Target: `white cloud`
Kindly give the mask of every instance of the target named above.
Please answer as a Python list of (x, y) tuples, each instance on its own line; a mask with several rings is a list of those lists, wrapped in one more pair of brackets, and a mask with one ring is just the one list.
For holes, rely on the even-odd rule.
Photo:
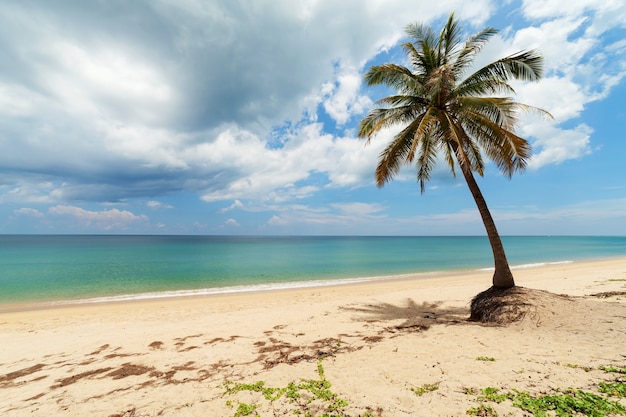
[[(501, 235), (571, 235), (574, 229), (580, 234), (597, 235), (623, 235), (626, 231), (626, 213), (624, 209), (626, 205), (626, 198), (615, 198), (592, 201), (583, 201), (564, 205), (537, 207), (522, 206), (518, 207), (492, 207), (491, 212)], [(401, 218), (386, 227), (391, 234), (458, 234), (460, 229), (465, 234), (484, 235), (485, 231), (480, 215), (476, 208)], [(380, 222), (376, 225), (384, 230), (385, 224)]]
[(130, 225), (139, 222), (144, 222), (148, 221), (148, 217), (144, 215), (136, 215), (129, 211), (116, 209), (111, 209), (100, 211), (89, 211), (76, 206), (58, 205), (48, 209), (49, 213), (56, 216), (70, 217), (85, 226), (93, 226), (98, 229), (105, 230), (112, 230), (125, 229)]
[(16, 117), (25, 117), (35, 115), (38, 109), (42, 107), (47, 100), (39, 94), (21, 85), (9, 84), (4, 84), (0, 82), (0, 113)]
[(351, 203), (337, 203), (331, 204), (331, 208), (332, 207), (338, 210), (341, 214), (346, 215), (357, 217), (362, 217), (374, 215), (377, 215), (385, 210), (385, 207), (379, 204), (375, 203), (349, 202)]
[(593, 201), (583, 201), (556, 207), (539, 207), (533, 208), (525, 207), (505, 210), (495, 209), (492, 214), (504, 234), (571, 234), (574, 229), (577, 234), (598, 235), (624, 235), (626, 231), (626, 213), (624, 209), (626, 205), (626, 198), (614, 198), (612, 199), (601, 199)]
[(43, 217), (43, 214), (39, 211), (35, 209), (29, 208), (21, 208), (13, 211), (14, 214), (18, 216), (22, 216), (29, 217), (39, 218)]
[(268, 221), (267, 224), (271, 226), (283, 226), (289, 223), (288, 222), (288, 221), (283, 218), (282, 217), (277, 215), (273, 215)]
[(560, 123), (578, 117), (584, 109), (585, 105), (590, 99), (589, 95), (582, 90), (585, 87), (570, 79), (559, 77), (547, 77), (536, 83), (531, 83), (517, 88), (518, 93), (517, 98), (521, 103), (531, 104), (536, 107), (546, 110), (554, 117), (554, 123)]
[[(502, 235), (569, 235), (573, 234), (588, 235), (612, 235), (623, 236), (626, 231), (626, 214), (623, 209), (626, 205), (626, 198), (607, 198), (603, 199), (576, 202), (565, 204), (558, 204), (554, 206), (545, 206), (533, 207), (525, 206), (506, 208), (493, 208), (492, 214)], [(480, 233), (484, 231), (478, 212), (475, 211), (475, 223)]]
[(152, 209), (173, 209), (174, 207), (170, 205), (162, 203), (163, 202), (152, 200), (147, 202), (146, 201), (146, 206)]
[[(546, 74), (557, 72), (569, 77), (575, 76), (574, 69), (588, 52), (597, 44), (598, 40), (580, 33), (588, 18), (584, 16), (574, 16), (576, 17), (559, 18), (547, 21), (538, 26), (532, 26), (517, 31), (514, 36), (512, 46), (516, 50), (520, 50), (532, 48), (539, 48), (544, 58)], [(565, 55), (564, 50), (568, 51)]]
[[(208, 189), (201, 197), (206, 201), (236, 200), (244, 198), (265, 201), (286, 201), (311, 196), (323, 186), (356, 186), (371, 181), (375, 164), (374, 159), (381, 145), (365, 147), (363, 141), (350, 137), (336, 138), (322, 131), (322, 125), (318, 123), (302, 125), (288, 134), (286, 142), (282, 148), (270, 148), (258, 137), (251, 133), (232, 128), (221, 133), (214, 142), (200, 144), (195, 150), (190, 152), (193, 163), (201, 169), (209, 169), (218, 171), (215, 181), (222, 181), (222, 186), (214, 190)], [(319, 185), (302, 183), (316, 174), (324, 174), (331, 182)], [(229, 170), (234, 170), (232, 177)]]
[(339, 125), (344, 125), (354, 115), (358, 115), (363, 113), (371, 107), (372, 101), (366, 96), (359, 94), (361, 85), (361, 75), (353, 68), (341, 72), (338, 76), (335, 84), (327, 83), (322, 87), (323, 105), (325, 110), (335, 121)]
[(53, 183), (45, 181), (39, 182), (35, 181), (31, 182), (20, 183), (21, 178), (12, 178), (6, 175), (4, 179), (5, 184), (0, 184), (0, 203), (19, 203), (42, 204), (50, 203), (56, 201), (58, 196), (58, 187)]
[[(343, 205), (327, 206), (327, 214), (292, 205), (330, 188), (352, 188), (371, 184), (378, 155), (394, 132), (385, 130), (367, 146), (353, 136), (351, 123), (372, 104), (360, 86), (365, 63), (398, 42), (406, 22), (440, 22), (451, 10), (480, 27), (493, 15), (495, 4), (487, 0), (472, 2), (449, 0), (438, 2), (327, 0), (246, 5), (241, 3), (186, 0), (137, 1), (114, 10), (101, 2), (79, 2), (66, 8), (42, 2), (25, 7), (17, 3), (0, 4), (0, 36), (6, 57), (0, 64), (0, 202), (55, 204), (50, 214), (63, 215), (102, 228), (146, 221), (145, 216), (117, 210), (91, 212), (67, 205), (78, 201), (117, 202), (139, 197), (150, 209), (171, 208), (157, 199), (183, 192), (197, 193), (205, 202), (235, 201), (218, 212), (247, 209), (290, 203), (289, 210), (269, 220), (268, 224), (296, 222), (345, 222), (350, 208), (365, 216), (378, 214), (375, 206)], [(520, 101), (548, 109), (557, 118), (553, 124), (530, 120), (520, 130), (534, 142), (536, 154), (531, 163), (532, 169), (581, 157), (592, 151), (593, 127), (571, 121), (565, 129), (562, 123), (579, 117), (591, 101), (603, 99), (626, 75), (624, 39), (602, 44), (604, 33), (625, 24), (624, 1), (548, 1), (524, 1), (522, 9), (533, 25), (519, 31), (507, 30), (490, 42), (480, 59), (495, 59), (519, 49), (539, 47), (546, 55), (547, 77), (539, 83), (517, 86)], [(414, 181), (414, 167), (401, 170), (398, 179)], [(346, 132), (330, 131), (323, 111)], [(277, 140), (269, 132), (272, 127), (280, 130)], [(441, 163), (434, 175), (448, 171)]]
[(283, 232), (295, 229), (314, 234), (320, 233), (327, 234), (360, 234), (369, 229), (372, 224), (377, 223), (386, 218), (385, 207), (377, 203), (348, 202), (344, 203), (336, 203), (317, 208), (301, 205), (293, 205), (274, 207), (281, 213), (272, 216), (264, 226), (264, 230)]
[(549, 164), (559, 164), (567, 160), (579, 158), (592, 152), (590, 144), (590, 138), (593, 131), (589, 126), (582, 124), (572, 129), (559, 129), (554, 126), (547, 123), (540, 124), (536, 123), (524, 129), (528, 134), (538, 138), (533, 144), (534, 153), (529, 163), (529, 168), (536, 169)]
[(533, 18), (546, 18), (562, 16), (578, 16), (590, 12), (594, 12), (600, 15), (601, 18), (606, 19), (611, 18), (615, 21), (624, 22), (620, 17), (626, 12), (626, 8), (624, 4), (621, 0), (608, 0), (600, 2), (593, 0), (553, 0), (549, 1), (537, 0), (523, 0), (522, 5), (523, 11), (526, 16)]
[(82, 112), (88, 110), (97, 116), (106, 110), (105, 116), (112, 116), (119, 120), (129, 119), (156, 122), (163, 111), (157, 112), (159, 106), (167, 106), (173, 102), (173, 90), (163, 78), (156, 66), (141, 62), (141, 58), (135, 51), (127, 50), (124, 45), (117, 44), (99, 45), (81, 45), (79, 40), (58, 39), (46, 44), (40, 51), (40, 59), (57, 63), (57, 67), (41, 74), (41, 80), (52, 93), (69, 109)]
[(243, 203), (240, 202), (242, 201), (236, 200), (229, 206), (220, 210), (219, 209), (219, 213), (224, 213), (235, 209), (239, 209), (244, 207)]
[(554, 116), (554, 121), (548, 123), (524, 116), (520, 124), (522, 136), (529, 138), (533, 144), (535, 154), (528, 165), (535, 169), (551, 164), (558, 164), (566, 160), (579, 158), (592, 152), (591, 147), (593, 128), (578, 122), (574, 128), (562, 128), (565, 123), (580, 117), (589, 103), (606, 98), (612, 89), (626, 77), (625, 53), (620, 41), (615, 42), (602, 38), (606, 32), (619, 27), (625, 28), (626, 3), (619, 1), (596, 2), (592, 0), (556, 1), (527, 0), (522, 4), (526, 17), (543, 19), (542, 24), (517, 31), (512, 43), (520, 49), (539, 48), (545, 57), (546, 77), (536, 83), (516, 84), (517, 99), (521, 102), (545, 109)]
[(226, 226), (236, 227), (240, 227), (240, 224), (233, 218), (229, 218), (225, 223)]
[[(0, 165), (17, 179), (10, 191), (13, 201), (61, 203), (76, 201), (113, 202), (135, 197), (154, 198), (183, 189), (198, 193), (207, 201), (250, 199), (285, 201), (309, 197), (328, 186), (354, 186), (371, 181), (371, 157), (377, 147), (363, 148), (363, 143), (349, 137), (335, 138), (313, 123), (319, 105), (342, 126), (370, 106), (370, 99), (361, 94), (359, 68), (376, 53), (395, 44), (408, 20), (421, 21), (443, 16), (455, 8), (459, 17), (481, 23), (493, 8), (487, 0), (469, 6), (460, 1), (416, 5), (402, 0), (364, 3), (356, 0), (295, 3), (286, 0), (270, 8), (228, 3), (160, 0), (156, 2), (138, 1), (131, 6), (122, 4), (113, 9), (102, 4), (86, 2), (65, 7), (43, 3), (26, 8), (18, 4), (0, 4), (0, 16), (5, 23), (0, 30), (0, 41), (4, 41), (6, 58), (0, 67), (0, 129), (8, 134), (0, 138)], [(267, 147), (267, 128), (287, 122), (298, 128), (282, 139), (283, 148)], [(318, 173), (328, 178), (312, 184), (303, 183)], [(43, 183), (54, 183), (53, 189), (46, 188)], [(324, 85), (333, 87), (324, 94)]]

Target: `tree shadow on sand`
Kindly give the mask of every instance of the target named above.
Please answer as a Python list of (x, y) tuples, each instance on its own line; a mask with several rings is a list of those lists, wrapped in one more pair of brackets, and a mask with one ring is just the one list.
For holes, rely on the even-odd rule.
[(429, 303), (425, 302), (418, 304), (412, 299), (407, 299), (405, 305), (396, 305), (388, 303), (372, 304), (368, 304), (360, 306), (350, 306), (342, 307), (343, 310), (351, 311), (362, 314), (354, 319), (369, 323), (382, 322), (390, 322), (391, 325), (385, 329), (392, 331), (396, 330), (401, 331), (421, 331), (429, 329), (432, 325), (441, 325), (468, 324), (469, 309), (457, 307), (442, 307), (442, 302)]

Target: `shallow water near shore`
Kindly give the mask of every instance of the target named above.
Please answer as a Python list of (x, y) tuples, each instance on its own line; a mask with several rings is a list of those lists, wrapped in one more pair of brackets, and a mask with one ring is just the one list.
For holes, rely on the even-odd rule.
[[(247, 291), (314, 286), (419, 273), (482, 269), (492, 267), (491, 251), (486, 237), (285, 237), (177, 236), (45, 235), (1, 235), (0, 240), (0, 304), (120, 300)], [(510, 264), (517, 268), (543, 264), (588, 259), (619, 257), (626, 255), (626, 237), (526, 237), (502, 237)]]

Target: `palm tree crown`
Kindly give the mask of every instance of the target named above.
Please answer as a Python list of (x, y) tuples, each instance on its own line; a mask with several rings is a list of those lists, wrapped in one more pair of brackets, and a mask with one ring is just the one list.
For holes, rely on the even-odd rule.
[(416, 163), (417, 179), (423, 192), (439, 154), (443, 155), (454, 175), (456, 163), (466, 180), (483, 218), (494, 254), (496, 269), (494, 276), (494, 286), (505, 288), (515, 285), (495, 225), (473, 176), (473, 172), (483, 175), (485, 164), (483, 155), (492, 160), (505, 175), (509, 176), (525, 168), (531, 153), (530, 143), (514, 133), (518, 112), (535, 108), (517, 102), (507, 96), (514, 93), (510, 80), (536, 81), (542, 77), (543, 58), (537, 50), (522, 51), (491, 63), (462, 78), (469, 72), (476, 56), (484, 45), (497, 31), (492, 28), (486, 28), (462, 42), (460, 25), (452, 13), (438, 36), (430, 27), (418, 24), (407, 25), (406, 32), (411, 41), (402, 45), (411, 68), (394, 64), (373, 65), (363, 76), (369, 86), (386, 85), (398, 93), (377, 101), (378, 107), (370, 111), (360, 123), (358, 135), (368, 141), (383, 129), (398, 125), (403, 127), (381, 153), (376, 171), (376, 180), (379, 187), (390, 181), (404, 164)]

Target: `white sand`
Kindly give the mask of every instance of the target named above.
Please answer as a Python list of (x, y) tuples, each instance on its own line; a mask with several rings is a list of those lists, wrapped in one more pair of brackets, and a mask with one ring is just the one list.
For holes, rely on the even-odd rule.
[[(332, 390), (349, 403), (346, 415), (417, 416), (463, 416), (469, 408), (478, 406), (474, 392), (483, 387), (525, 390), (535, 394), (573, 387), (597, 392), (597, 384), (612, 377), (597, 368), (602, 365), (626, 366), (626, 296), (595, 297), (591, 294), (626, 291), (626, 258), (600, 261), (551, 265), (514, 271), (519, 286), (575, 296), (542, 308), (541, 315), (507, 327), (485, 326), (467, 322), (469, 300), (490, 285), (489, 271), (451, 274), (331, 287), (235, 295), (93, 305), (0, 313), (0, 416), (101, 416), (122, 415), (149, 416), (233, 416), (239, 403), (257, 404), (260, 416), (291, 415), (294, 405), (279, 401), (271, 403), (247, 391), (225, 396), (224, 381), (247, 382), (265, 381), (267, 386), (283, 387), (302, 378), (317, 378), (317, 359), (322, 357), (326, 377), (332, 384)], [(502, 415), (526, 415), (506, 402), (490, 405)], [(411, 390), (426, 384), (438, 385), (438, 390), (418, 396)], [(480, 361), (476, 357), (490, 357), (495, 361)]]

